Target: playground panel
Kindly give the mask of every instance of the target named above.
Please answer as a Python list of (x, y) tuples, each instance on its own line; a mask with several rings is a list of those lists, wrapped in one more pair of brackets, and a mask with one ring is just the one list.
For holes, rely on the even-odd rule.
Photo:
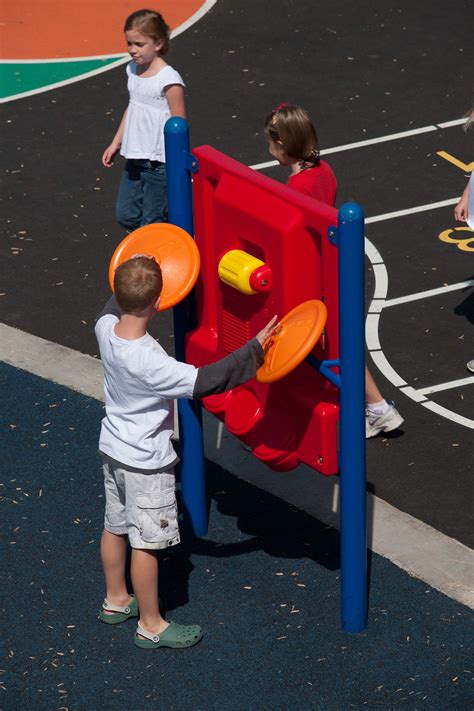
[[(325, 303), (328, 314), (325, 330), (311, 354), (320, 360), (338, 359), (338, 249), (327, 240), (328, 228), (337, 224), (337, 211), (253, 171), (211, 147), (204, 146), (192, 151), (200, 166), (193, 180), (195, 240), (201, 255), (202, 266), (196, 292), (198, 321), (197, 327), (186, 339), (186, 360), (199, 366), (223, 357), (244, 344), (276, 314), (281, 317), (303, 302), (316, 299)], [(338, 472), (337, 451), (338, 389), (317, 372), (308, 362), (304, 361), (283, 379), (269, 384), (253, 380), (226, 393), (205, 398), (204, 406), (224, 422), (229, 430), (251, 448), (254, 455), (275, 470), (286, 471), (304, 463), (327, 476)], [(247, 278), (246, 271), (249, 265), (256, 266)]]

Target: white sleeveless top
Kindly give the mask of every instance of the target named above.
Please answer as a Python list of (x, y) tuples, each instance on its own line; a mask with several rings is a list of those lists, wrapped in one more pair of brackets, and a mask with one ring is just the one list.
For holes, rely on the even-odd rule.
[(132, 60), (127, 66), (129, 102), (120, 154), (128, 159), (144, 159), (165, 162), (164, 131), (164, 125), (171, 114), (164, 90), (171, 85), (184, 85), (182, 78), (172, 67), (166, 66), (153, 76), (142, 78), (136, 74), (137, 66)]

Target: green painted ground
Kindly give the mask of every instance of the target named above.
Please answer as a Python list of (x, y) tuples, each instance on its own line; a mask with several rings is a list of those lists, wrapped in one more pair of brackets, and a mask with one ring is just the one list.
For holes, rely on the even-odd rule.
[(100, 59), (89, 59), (65, 62), (60, 60), (46, 63), (0, 63), (0, 98), (3, 99), (22, 94), (30, 91), (48, 87), (53, 84), (85, 75), (95, 70), (112, 65), (123, 58), (123, 54), (112, 58)]

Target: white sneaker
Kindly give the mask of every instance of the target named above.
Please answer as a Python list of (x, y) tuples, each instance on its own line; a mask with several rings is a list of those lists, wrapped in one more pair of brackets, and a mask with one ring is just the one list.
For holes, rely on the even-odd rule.
[(474, 373), (474, 360), (472, 360), (467, 363), (467, 368), (470, 372)]
[(388, 410), (382, 415), (373, 414), (368, 410), (366, 410), (366, 438), (370, 438), (375, 436), (381, 432), (389, 432), (398, 428), (404, 421), (404, 420), (396, 409), (393, 404), (390, 404)]

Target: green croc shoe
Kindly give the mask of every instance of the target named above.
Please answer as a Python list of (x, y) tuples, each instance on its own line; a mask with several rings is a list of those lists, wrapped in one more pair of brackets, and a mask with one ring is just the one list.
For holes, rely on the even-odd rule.
[[(98, 617), (101, 621), (107, 624), (119, 624), (131, 618), (137, 618), (139, 615), (138, 606), (136, 598), (132, 595), (132, 600), (129, 606), (123, 607), (114, 604), (105, 599), (99, 612)], [(106, 610), (110, 611), (115, 614), (106, 614)]]
[(163, 647), (167, 647), (176, 649), (181, 648), (187, 648), (195, 645), (202, 639), (203, 635), (201, 627), (197, 625), (181, 625), (171, 621), (168, 626), (162, 633), (158, 634), (151, 633), (143, 629), (139, 622), (134, 640), (136, 646), (145, 649), (153, 649)]

